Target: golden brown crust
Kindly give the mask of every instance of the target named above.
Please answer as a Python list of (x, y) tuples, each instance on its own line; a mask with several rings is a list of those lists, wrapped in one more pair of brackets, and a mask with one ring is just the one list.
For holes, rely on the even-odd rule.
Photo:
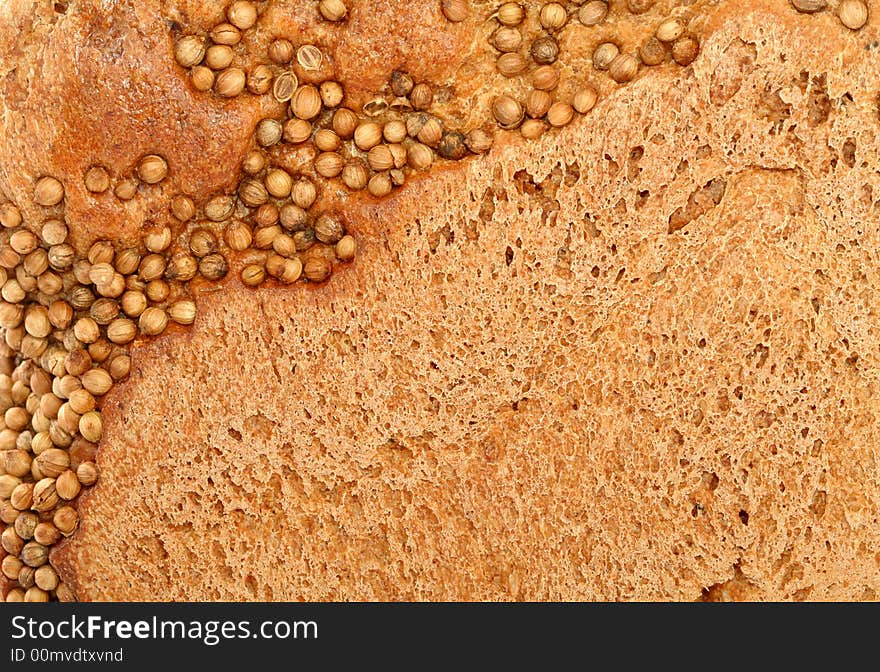
[[(874, 447), (878, 444), (878, 318), (869, 307), (878, 287), (876, 215), (877, 74), (874, 42), (880, 16), (857, 34), (842, 27), (832, 13), (804, 16), (780, 0), (709, 5), (700, 22), (701, 54), (689, 69), (663, 65), (622, 88), (600, 80), (604, 98), (590, 116), (533, 143), (505, 135), (489, 155), (412, 181), (384, 202), (360, 195), (342, 200), (362, 250), (352, 267), (324, 286), (249, 290), (229, 279), (221, 291), (200, 292), (196, 327), (136, 348), (132, 374), (104, 406), (106, 430), (98, 460), (103, 478), (81, 506), (82, 528), (52, 558), (83, 599), (855, 599), (877, 596), (880, 533)], [(110, 82), (147, 76), (155, 85), (97, 97), (98, 107), (154, 110), (155, 123), (121, 116), (90, 139), (46, 138), (41, 129), (82, 127), (81, 94), (60, 100), (86, 66), (54, 65), (25, 99), (4, 79), (3, 189), (16, 199), (45, 170), (76, 176), (100, 149), (117, 172), (157, 145), (171, 157), (172, 182), (205, 194), (225, 186), (222, 164), (237, 165), (259, 111), (253, 102), (194, 98), (171, 60), (167, 25), (145, 7), (119, 39), (140, 44), (89, 71)], [(484, 46), (476, 20), (440, 30), (438, 3), (418, 2), (402, 13), (381, 2), (354, 3), (348, 27), (312, 26), (305, 9), (278, 4), (279, 25), (331, 41), (347, 30), (360, 39), (344, 56), (335, 46), (338, 73), (368, 91), (400, 63), (436, 82), (461, 75)], [(77, 235), (132, 235), (145, 211), (163, 202), (158, 192), (138, 202), (123, 226), (116, 211), (88, 211), (72, 194), (67, 213), (82, 223)], [(100, 18), (74, 4), (50, 35), (35, 29), (30, 54), (78, 45)], [(212, 14), (196, 2), (161, 14), (194, 25)]]

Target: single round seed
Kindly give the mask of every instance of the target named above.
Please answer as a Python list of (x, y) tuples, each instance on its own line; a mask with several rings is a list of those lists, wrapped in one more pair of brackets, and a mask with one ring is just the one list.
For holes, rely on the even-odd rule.
[(361, 123), (355, 130), (354, 135), (354, 140), (357, 147), (363, 151), (368, 151), (380, 143), (383, 136), (382, 128), (379, 124), (369, 121)]
[(265, 270), (262, 266), (253, 264), (243, 267), (241, 274), (241, 279), (244, 284), (252, 287), (260, 285), (265, 279)]
[(286, 204), (281, 208), (280, 215), (280, 222), (282, 227), (288, 231), (298, 231), (308, 228), (309, 222), (309, 217), (305, 209), (293, 204)]
[(204, 92), (208, 91), (213, 87), (215, 80), (215, 74), (208, 66), (195, 66), (190, 72), (190, 80), (193, 86), (197, 91)]
[[(104, 395), (112, 388), (112, 377), (103, 369), (97, 368), (93, 368), (84, 373), (81, 377), (81, 381), (84, 388), (97, 397)], [(149, 312), (148, 320), (153, 321), (162, 321), (157, 314), (161, 312), (164, 316), (164, 311), (157, 308), (148, 308), (145, 313)], [(141, 314), (142, 321), (145, 314)]]
[(791, 3), (797, 11), (805, 13), (813, 13), (824, 10), (826, 8), (827, 4), (826, 0), (791, 0)]
[(321, 112), (322, 102), (318, 89), (311, 85), (303, 85), (298, 88), (291, 99), (290, 106), (290, 110), (293, 115), (299, 119), (306, 121), (313, 119)]
[(56, 492), (61, 499), (68, 501), (74, 499), (80, 493), (81, 485), (78, 480), (74, 471), (68, 469), (59, 476), (56, 480)]
[(166, 270), (166, 263), (165, 259), (162, 255), (153, 253), (145, 256), (141, 261), (138, 271), (139, 278), (146, 282), (161, 278)]
[(547, 91), (553, 90), (558, 86), (560, 77), (558, 69), (550, 65), (545, 65), (537, 67), (532, 74), (533, 85), (537, 89)]
[(644, 64), (650, 66), (658, 65), (664, 61), (666, 57), (666, 49), (663, 43), (657, 37), (651, 36), (642, 45), (639, 50), (639, 56)]
[(92, 411), (85, 414), (80, 418), (79, 425), (79, 431), (83, 438), (94, 443), (100, 442), (103, 432), (103, 420), (99, 411)]
[(302, 45), (297, 51), (296, 55), (298, 64), (306, 71), (317, 71), (322, 67), (323, 61), (323, 54), (315, 45)]
[(74, 324), (74, 333), (79, 341), (86, 344), (95, 342), (100, 336), (100, 330), (98, 325), (92, 318), (81, 318)]
[(548, 35), (534, 40), (530, 48), (530, 52), (533, 59), (536, 63), (544, 65), (551, 64), (557, 60), (559, 52), (559, 46), (554, 37)]
[(160, 308), (152, 307), (148, 307), (140, 316), (138, 320), (138, 325), (141, 333), (150, 336), (161, 334), (165, 329), (168, 323), (168, 317), (165, 311)]
[(503, 53), (516, 52), (522, 43), (522, 35), (519, 29), (514, 27), (502, 26), (496, 30), (492, 37), (492, 44), (497, 50)]
[(84, 185), (87, 190), (93, 193), (102, 193), (108, 190), (110, 186), (110, 177), (105, 168), (99, 166), (95, 166), (86, 171), (84, 178)]
[(87, 487), (93, 485), (98, 480), (98, 469), (94, 462), (87, 461), (80, 464), (76, 470), (77, 477), (81, 484)]
[(863, 27), (866, 23), (868, 19), (868, 6), (861, 0), (842, 0), (839, 5), (837, 11), (839, 19), (843, 25), (852, 30), (857, 30)]
[(421, 83), (414, 86), (414, 87), (410, 94), (409, 99), (414, 109), (419, 110), (424, 110), (429, 108), (433, 101), (433, 92), (430, 86), (424, 83)]
[(21, 551), (20, 558), (28, 567), (36, 568), (45, 564), (48, 560), (48, 548), (34, 541), (26, 543)]
[(592, 57), (594, 68), (598, 70), (607, 70), (616, 57), (620, 54), (620, 50), (616, 44), (609, 42), (604, 42), (597, 46)]
[(212, 198), (205, 204), (204, 208), (205, 216), (210, 220), (216, 222), (220, 222), (228, 220), (233, 214), (235, 206), (234, 200), (230, 196), (224, 195), (219, 195)]
[(332, 265), (326, 259), (319, 257), (311, 257), (303, 264), (303, 274), (308, 280), (317, 283), (326, 280), (332, 272)]
[(234, 0), (227, 10), (227, 17), (229, 22), (241, 30), (247, 30), (255, 25), (257, 18), (257, 9), (254, 3), (247, 0)]
[(112, 281), (115, 271), (112, 265), (108, 263), (96, 263), (89, 268), (88, 273), (88, 278), (90, 282), (96, 285), (106, 284)]
[(346, 108), (342, 108), (333, 113), (332, 128), (341, 138), (346, 139), (352, 138), (359, 123), (357, 115), (351, 110)]
[(390, 143), (400, 143), (404, 141), (407, 135), (406, 127), (405, 123), (399, 120), (394, 120), (386, 123), (382, 129), (382, 133), (385, 140)]
[(271, 226), (277, 223), (279, 218), (279, 210), (273, 203), (266, 203), (257, 209), (253, 216), (253, 222), (258, 227), (264, 227)]
[(140, 179), (148, 184), (156, 184), (162, 181), (168, 175), (168, 165), (166, 161), (163, 157), (156, 155), (147, 155), (140, 160), (137, 169), (137, 173)]
[(465, 136), (461, 133), (457, 131), (445, 131), (437, 145), (437, 152), (441, 157), (451, 160), (459, 160), (465, 157), (467, 153), (467, 148)]
[(278, 38), (271, 42), (268, 49), (268, 57), (274, 62), (279, 65), (286, 65), (293, 59), (294, 53), (294, 49), (293, 45), (289, 40), (282, 38)]
[(37, 511), (42, 512), (54, 509), (58, 502), (58, 496), (55, 489), (55, 479), (51, 477), (46, 477), (36, 482), (34, 486), (32, 508)]
[(252, 233), (250, 227), (242, 221), (233, 221), (227, 227), (225, 233), (225, 239), (230, 248), (236, 251), (242, 251), (248, 248), (252, 241)]
[(409, 165), (416, 170), (425, 170), (430, 167), (433, 162), (434, 154), (430, 147), (420, 143), (413, 143), (407, 150), (407, 156)]
[(345, 228), (338, 218), (329, 214), (322, 214), (316, 222), (314, 229), (316, 238), (321, 242), (327, 244), (336, 244), (345, 234)]
[(504, 2), (499, 8), (497, 12), (497, 19), (502, 25), (509, 26), (516, 26), (523, 22), (525, 14), (523, 6), (516, 2)]
[(215, 79), (214, 91), (220, 96), (230, 98), (240, 95), (244, 90), (246, 83), (246, 77), (243, 71), (239, 68), (229, 68), (220, 72)]
[(211, 254), (202, 259), (199, 263), (199, 271), (207, 280), (218, 280), (224, 278), (228, 271), (228, 265), (224, 257), (219, 254)]
[(392, 190), (393, 186), (390, 176), (385, 173), (378, 173), (373, 175), (368, 182), (368, 190), (374, 197), (381, 198), (390, 194)]
[(342, 181), (348, 188), (356, 191), (366, 188), (369, 177), (369, 170), (361, 159), (355, 159), (348, 162), (343, 168), (341, 176)]
[(390, 79), (391, 89), (395, 96), (402, 97), (408, 97), (414, 86), (414, 81), (409, 75), (403, 72), (395, 70), (393, 71)]
[(572, 121), (574, 114), (574, 108), (568, 103), (560, 101), (553, 104), (547, 112), (547, 120), (550, 125), (554, 127), (563, 127)]
[(190, 235), (189, 248), (196, 257), (201, 258), (217, 251), (218, 245), (216, 237), (210, 230), (203, 228), (199, 228), (192, 231)]
[(328, 21), (335, 22), (341, 21), (346, 17), (348, 9), (342, 0), (320, 0), (318, 7), (321, 16)]
[(131, 342), (137, 337), (137, 327), (132, 320), (125, 318), (119, 318), (109, 324), (107, 330), (107, 338), (113, 343), (123, 345)]
[(572, 104), (575, 110), (580, 114), (584, 114), (590, 111), (596, 104), (598, 97), (597, 91), (591, 86), (586, 86), (586, 87), (579, 89), (574, 96)]
[(180, 66), (184, 68), (189, 68), (194, 66), (201, 62), (205, 54), (205, 44), (203, 39), (194, 35), (189, 35), (181, 38), (175, 43), (174, 52), (175, 59)]
[[(136, 290), (128, 290), (122, 296), (120, 302), (121, 307), (124, 313), (130, 317), (138, 317), (145, 310), (148, 305), (147, 298), (143, 292)], [(116, 325), (114, 329), (122, 329), (121, 325)], [(118, 342), (112, 337), (109, 339), (114, 342)], [(110, 337), (109, 328), (108, 330), (108, 337)]]
[(394, 167), (394, 159), (388, 145), (377, 145), (370, 150), (367, 157), (368, 162), (373, 171), (380, 171), (389, 170)]
[(553, 31), (561, 29), (568, 22), (568, 15), (564, 6), (556, 2), (546, 3), (541, 9), (540, 14), (540, 21), (542, 26), (549, 31)]
[(599, 24), (606, 18), (608, 11), (608, 7), (607, 3), (601, 0), (592, 0), (580, 7), (578, 14), (579, 21), (585, 26), (593, 26)]
[(14, 555), (7, 555), (3, 558), (1, 567), (2, 569), (2, 574), (7, 578), (11, 580), (17, 580), (19, 573), (24, 566), (20, 559)]
[(284, 169), (273, 169), (268, 172), (264, 181), (265, 187), (269, 194), (275, 198), (281, 199), (286, 198), (290, 195), (293, 184), (291, 176)]
[(342, 261), (349, 261), (353, 259), (356, 253), (356, 242), (353, 236), (349, 235), (345, 235), (335, 244), (335, 255)]
[(514, 77), (524, 72), (527, 66), (527, 61), (525, 57), (516, 52), (502, 53), (496, 62), (496, 66), (500, 74), (506, 77)]
[(696, 39), (686, 36), (675, 41), (672, 46), (672, 55), (675, 62), (682, 66), (686, 66), (692, 63), (699, 53), (699, 44)]
[(45, 244), (51, 246), (63, 244), (66, 239), (68, 234), (68, 230), (66, 226), (61, 220), (51, 219), (45, 222), (41, 229), (40, 236)]
[(646, 12), (655, 4), (655, 0), (627, 0), (628, 9), (634, 14), (641, 14)]
[(249, 91), (256, 95), (261, 95), (267, 93), (272, 86), (272, 81), (273, 77), (272, 70), (266, 64), (257, 64), (247, 75), (246, 86)]
[(325, 81), (320, 86), (320, 94), (324, 107), (330, 109), (338, 107), (343, 102), (344, 96), (344, 91), (342, 85), (334, 81)]
[(521, 122), (523, 118), (523, 107), (515, 100), (508, 95), (503, 95), (496, 98), (493, 102), (492, 109), (494, 117), (502, 128), (509, 129), (517, 127)]
[(273, 86), (273, 97), (279, 102), (286, 102), (291, 99), (299, 84), (296, 75), (292, 72), (286, 71), (276, 76)]
[[(22, 222), (22, 217), (20, 211), (17, 206), (10, 202), (0, 205), (0, 224), (4, 228), (10, 229), (20, 226)], [(51, 221), (58, 221), (56, 220), (48, 220)]]
[(266, 161), (262, 153), (258, 150), (255, 150), (248, 153), (242, 161), (242, 171), (249, 175), (255, 175), (264, 169)]
[(182, 222), (189, 221), (195, 214), (195, 204), (191, 198), (183, 194), (178, 194), (171, 199), (169, 206), (170, 211), (175, 218)]
[(316, 157), (314, 165), (317, 173), (326, 178), (332, 178), (338, 176), (342, 171), (344, 164), (344, 160), (340, 154), (333, 152), (323, 152)]
[(12, 492), (10, 496), (10, 501), (13, 507), (21, 511), (27, 511), (31, 506), (32, 503), (33, 483), (20, 483)]
[(338, 135), (333, 131), (329, 129), (320, 129), (315, 134), (313, 140), (316, 147), (321, 151), (336, 151), (341, 147), (342, 142)]
[(179, 324), (186, 325), (191, 325), (195, 321), (196, 311), (196, 305), (194, 301), (187, 299), (183, 299), (175, 302), (169, 307), (169, 316), (171, 320)]
[(36, 527), (34, 531), (34, 540), (38, 543), (48, 547), (58, 542), (61, 536), (59, 532), (52, 522), (42, 521)]
[(220, 23), (213, 28), (210, 32), (210, 36), (213, 42), (220, 45), (232, 46), (238, 44), (241, 39), (241, 34), (238, 28), (229, 23)]
[(59, 579), (55, 570), (49, 565), (43, 565), (36, 570), (35, 575), (35, 582), (38, 588), (44, 591), (52, 591), (56, 589), (59, 584)]
[(95, 406), (95, 398), (89, 391), (83, 388), (83, 389), (76, 390), (70, 394), (68, 402), (67, 402), (72, 410), (77, 414), (81, 415), (89, 411), (94, 410)]
[(38, 205), (49, 207), (56, 205), (64, 198), (64, 188), (61, 182), (55, 178), (50, 176), (43, 176), (36, 181), (34, 191), (34, 199)]
[(127, 355), (119, 355), (110, 360), (109, 371), (115, 381), (122, 380), (129, 375), (131, 364), (131, 358)]
[(443, 132), (443, 127), (440, 121), (434, 117), (429, 117), (418, 133), (417, 137), (419, 141), (431, 147), (436, 147), (442, 138)]
[(255, 231), (253, 246), (258, 249), (267, 249), (272, 247), (275, 238), (282, 234), (281, 228), (277, 225), (270, 226), (259, 228)]
[(119, 181), (114, 189), (114, 193), (120, 200), (127, 201), (132, 199), (137, 194), (138, 188), (138, 183), (132, 179), (127, 178)]
[(283, 127), (281, 122), (275, 119), (268, 118), (262, 120), (257, 124), (255, 132), (255, 138), (258, 144), (264, 147), (268, 147), (276, 144), (281, 141), (283, 131)]
[(100, 325), (105, 326), (118, 316), (119, 310), (119, 305), (115, 300), (107, 298), (101, 298), (94, 302), (90, 308), (90, 316)]
[(7, 474), (21, 478), (30, 473), (32, 459), (26, 450), (15, 449), (2, 452), (2, 465)]
[(477, 128), (468, 132), (465, 142), (469, 150), (476, 154), (481, 154), (489, 151), (492, 147), (494, 143), (494, 136), (489, 132), (481, 128)]
[(526, 99), (525, 108), (529, 117), (538, 118), (545, 116), (553, 103), (552, 96), (545, 91), (538, 89), (530, 91)]
[(292, 144), (299, 144), (305, 142), (311, 137), (312, 127), (309, 122), (301, 119), (290, 119), (284, 123), (284, 132), (283, 136), (285, 141)]
[(619, 54), (610, 64), (608, 70), (612, 79), (619, 83), (623, 83), (631, 81), (638, 73), (639, 63), (638, 59), (629, 54)]
[(268, 199), (268, 193), (262, 181), (256, 179), (250, 178), (242, 181), (239, 186), (238, 193), (241, 200), (245, 205), (255, 208), (267, 203)]
[(684, 34), (685, 27), (682, 21), (677, 18), (670, 18), (663, 21), (657, 28), (654, 35), (662, 42), (673, 42)]

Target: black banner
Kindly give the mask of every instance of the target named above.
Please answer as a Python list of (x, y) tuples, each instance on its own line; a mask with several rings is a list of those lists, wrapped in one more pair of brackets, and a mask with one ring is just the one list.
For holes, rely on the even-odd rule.
[[(159, 669), (193, 661), (223, 670), (258, 665), (293, 667), (308, 661), (336, 668), (339, 663), (353, 663), (366, 668), (405, 669), (465, 664), (469, 669), (479, 661), (493, 669), (500, 663), (533, 664), (542, 669), (569, 668), (574, 661), (592, 668), (591, 662), (611, 656), (617, 665), (648, 660), (655, 666), (699, 661), (701, 656), (710, 655), (707, 665), (761, 651), (762, 661), (775, 649), (790, 663), (805, 651), (815, 663), (816, 646), (832, 646), (835, 635), (841, 638), (835, 663), (876, 641), (877, 605), (557, 604), (63, 604), (4, 605), (0, 619), (4, 620), (0, 670), (65, 669), (74, 666)], [(864, 611), (858, 618), (840, 619), (840, 609)]]

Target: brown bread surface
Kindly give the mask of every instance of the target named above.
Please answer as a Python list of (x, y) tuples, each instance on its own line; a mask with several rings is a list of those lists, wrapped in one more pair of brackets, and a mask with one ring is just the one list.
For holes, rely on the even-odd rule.
[[(97, 459), (102, 478), (80, 505), (81, 528), (52, 554), (63, 578), (86, 600), (874, 600), (880, 587), (880, 375), (880, 176), (877, 159), (880, 11), (859, 31), (846, 30), (832, 13), (800, 15), (784, 0), (746, 0), (705, 5), (699, 25), (701, 53), (692, 65), (654, 67), (623, 87), (596, 76), (603, 94), (592, 113), (532, 143), (501, 133), (490, 153), (414, 179), (392, 197), (336, 196), (360, 245), (356, 261), (322, 286), (247, 289), (231, 274), (220, 290), (197, 292), (199, 315), (192, 328), (137, 346), (130, 378), (114, 389), (104, 407), (105, 431)], [(252, 130), (265, 111), (249, 96), (228, 103), (193, 93), (173, 61), (171, 21), (206, 24), (222, 15), (220, 2), (72, 3), (61, 13), (48, 4), (14, 0), (0, 6), (0, 188), (25, 209), (35, 175), (69, 176), (67, 221), (81, 247), (100, 236), (135, 238), (145, 218), (163, 218), (174, 189), (204, 196), (232, 185)], [(485, 48), (478, 19), (445, 26), (435, 2), (390, 3), (353, 2), (346, 27), (318, 27), (303, 3), (279, 3), (264, 30), (313, 30), (336, 54), (337, 74), (356, 92), (376, 90), (396, 66), (485, 101), (502, 90), (499, 76), (472, 65)], [(97, 160), (121, 173), (154, 149), (165, 153), (173, 170), (167, 185), (127, 204), (86, 197), (79, 176)], [(568, 48), (566, 77), (586, 63), (597, 36)], [(658, 2), (650, 14), (619, 23), (621, 32), (660, 21), (672, 3)], [(353, 55), (340, 45), (345, 33), (358, 35)]]

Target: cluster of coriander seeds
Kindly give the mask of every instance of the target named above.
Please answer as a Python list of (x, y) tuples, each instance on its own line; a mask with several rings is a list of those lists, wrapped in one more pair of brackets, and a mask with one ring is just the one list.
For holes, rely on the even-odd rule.
[[(143, 185), (150, 186), (160, 184), (168, 176), (168, 162), (163, 156), (156, 154), (147, 154), (139, 159), (131, 175), (114, 180), (107, 168), (101, 165), (94, 165), (85, 171), (83, 178), (83, 185), (90, 194), (97, 196), (109, 191), (112, 186), (112, 194), (121, 201), (130, 201), (136, 196)], [(38, 201), (42, 206), (47, 204)]]
[[(868, 5), (862, 0), (841, 0), (837, 5), (835, 13), (843, 26), (854, 31), (859, 30), (866, 25), (869, 15)], [(790, 0), (791, 4), (798, 12), (810, 14), (818, 13), (829, 9), (829, 0)]]

